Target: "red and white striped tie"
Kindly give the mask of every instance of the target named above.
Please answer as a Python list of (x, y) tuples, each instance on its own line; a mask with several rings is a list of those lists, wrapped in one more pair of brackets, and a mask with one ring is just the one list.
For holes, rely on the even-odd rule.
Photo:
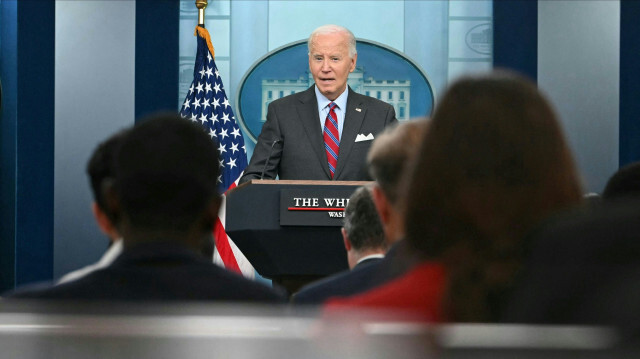
[(331, 174), (331, 178), (333, 179), (335, 170), (337, 165), (337, 161), (339, 152), (339, 142), (340, 144), (338, 128), (337, 117), (334, 109), (337, 105), (332, 101), (329, 105), (329, 112), (326, 118), (324, 128), (323, 135), (328, 164)]

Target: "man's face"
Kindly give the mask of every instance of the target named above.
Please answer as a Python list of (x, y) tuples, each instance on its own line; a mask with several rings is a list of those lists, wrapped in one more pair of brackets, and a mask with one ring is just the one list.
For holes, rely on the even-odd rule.
[(347, 80), (349, 73), (355, 69), (357, 54), (352, 58), (349, 57), (349, 50), (347, 42), (347, 35), (344, 33), (329, 33), (315, 36), (312, 41), (309, 57), (309, 68), (313, 76), (316, 85), (321, 93), (331, 101), (335, 100), (346, 88)]

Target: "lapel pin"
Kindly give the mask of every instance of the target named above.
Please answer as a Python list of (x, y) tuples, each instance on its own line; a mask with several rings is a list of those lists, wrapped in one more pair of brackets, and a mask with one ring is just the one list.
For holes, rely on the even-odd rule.
[(354, 109), (358, 112), (361, 112), (361, 109), (360, 108), (356, 108)]

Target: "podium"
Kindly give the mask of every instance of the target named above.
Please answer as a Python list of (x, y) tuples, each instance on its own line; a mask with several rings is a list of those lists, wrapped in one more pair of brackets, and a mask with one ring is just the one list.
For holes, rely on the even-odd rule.
[(253, 180), (239, 186), (227, 195), (226, 212), (226, 231), (261, 276), (272, 279), (290, 289), (286, 282), (301, 282), (296, 287), (310, 281), (348, 269), (346, 254), (340, 230), (342, 224), (345, 201), (357, 188), (371, 182), (353, 181), (303, 181), (281, 180)]

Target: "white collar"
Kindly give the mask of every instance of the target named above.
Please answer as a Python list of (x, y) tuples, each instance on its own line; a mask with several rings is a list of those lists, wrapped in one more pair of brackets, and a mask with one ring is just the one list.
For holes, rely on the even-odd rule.
[(347, 86), (343, 92), (333, 101), (332, 101), (327, 98), (321, 93), (316, 85), (314, 85), (315, 92), (317, 100), (319, 110), (322, 110), (330, 104), (328, 103), (334, 102), (341, 111), (346, 112), (346, 105), (349, 91)]
[(366, 260), (376, 258), (384, 258), (384, 254), (370, 254), (372, 255), (368, 255), (359, 259), (356, 264), (358, 264)]

